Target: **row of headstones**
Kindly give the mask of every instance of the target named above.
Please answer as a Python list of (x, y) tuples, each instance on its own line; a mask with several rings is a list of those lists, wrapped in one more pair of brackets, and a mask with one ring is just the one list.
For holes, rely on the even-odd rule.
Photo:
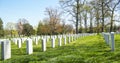
[(102, 34), (105, 40), (106, 44), (110, 46), (111, 47), (111, 51), (114, 51), (115, 49), (115, 43), (114, 36), (114, 32), (109, 33), (105, 33), (103, 32)]
[[(36, 46), (41, 38), (42, 44), (41, 43), (42, 46), (42, 51), (46, 51), (46, 47), (47, 45), (46, 44), (49, 39), (51, 39), (51, 44), (52, 48), (55, 48), (55, 39), (58, 38), (58, 42), (59, 46), (62, 46), (62, 39), (63, 37), (64, 41), (65, 46), (67, 41), (66, 39), (68, 36), (68, 43), (72, 42), (72, 41), (76, 40), (80, 37), (90, 36), (91, 35), (96, 35), (94, 34), (89, 34), (83, 33), (85, 34), (78, 34), (64, 35), (60, 35), (56, 36), (58, 35), (50, 36), (44, 36), (40, 37), (40, 36), (28, 38), (16, 38), (10, 39), (14, 41), (13, 42), (17, 45), (18, 45), (18, 48), (21, 48), (21, 44), (25, 42), (26, 42), (26, 50), (27, 54), (32, 54), (33, 52), (33, 42), (34, 40), (36, 44)], [(11, 58), (11, 42), (9, 39), (5, 39), (0, 41), (1, 43), (1, 59), (4, 60)]]
[[(53, 41), (56, 40), (57, 37), (59, 39), (60, 42), (62, 42), (60, 41), (61, 39), (64, 39), (64, 41), (66, 45), (66, 39), (68, 38), (68, 43), (72, 42), (73, 40), (77, 39), (78, 37), (84, 37), (84, 36), (87, 36), (88, 34), (85, 34), (85, 33), (84, 34), (71, 34), (71, 35), (52, 35), (52, 36), (37, 36), (37, 37), (31, 37), (32, 40), (33, 40), (33, 42), (35, 42), (36, 45), (38, 45), (39, 40), (43, 39), (43, 38), (46, 39), (46, 42), (48, 42), (51, 39)], [(27, 38), (13, 38), (12, 41), (17, 45), (18, 45), (18, 48), (21, 48), (22, 46), (21, 47), (22, 43), (24, 43), (26, 41)], [(59, 44), (60, 45), (61, 43)], [(90, 34), (89, 34), (90, 35)]]

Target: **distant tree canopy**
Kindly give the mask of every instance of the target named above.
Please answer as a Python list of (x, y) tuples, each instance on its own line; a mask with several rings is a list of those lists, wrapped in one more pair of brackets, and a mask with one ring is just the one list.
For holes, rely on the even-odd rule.
[(4, 34), (7, 35), (5, 34), (10, 35), (11, 37), (15, 36), (14, 37), (18, 35), (16, 28), (16, 23), (10, 22), (9, 21), (6, 25), (5, 30), (6, 33)]
[(32, 25), (31, 25), (28, 23), (24, 24), (23, 25), (23, 29), (22, 34), (26, 36), (30, 36), (35, 34), (35, 30), (33, 29)]
[(61, 18), (61, 14), (62, 16), (61, 12), (60, 12), (56, 9), (50, 8), (46, 8), (46, 12), (48, 17), (47, 16), (48, 20), (47, 18), (48, 22), (48, 23), (51, 35), (52, 34), (57, 34), (58, 29), (59, 30), (59, 34), (61, 30), (58, 28), (62, 27), (60, 26)]
[(2, 19), (0, 17), (0, 37), (3, 37), (4, 35), (3, 23)]
[(39, 22), (37, 30), (37, 35), (46, 35), (50, 34), (49, 27), (47, 23)]
[[(62, 25), (61, 21), (62, 23), (61, 15), (63, 14), (56, 9), (50, 8), (46, 8), (46, 12), (47, 16), (43, 21), (44, 22), (39, 22), (39, 24), (37, 30), (37, 35), (49, 35), (47, 34), (51, 35), (58, 34), (66, 33), (69, 32), (67, 33), (71, 32), (72, 29), (73, 30), (73, 27), (68, 25), (63, 25), (64, 23)], [(69, 30), (68, 29), (71, 29), (71, 30), (67, 31)], [(66, 29), (65, 30), (65, 28), (66, 28)]]
[(39, 22), (37, 30), (37, 35), (50, 35), (59, 34), (72, 33), (73, 31), (73, 26), (69, 24), (67, 24), (63, 26), (63, 25), (59, 23), (60, 24), (56, 24), (55, 29), (54, 31), (53, 29), (54, 33), (50, 33), (53, 32), (51, 30), (51, 26), (49, 21), (45, 21), (47, 22), (43, 21), (43, 22)]

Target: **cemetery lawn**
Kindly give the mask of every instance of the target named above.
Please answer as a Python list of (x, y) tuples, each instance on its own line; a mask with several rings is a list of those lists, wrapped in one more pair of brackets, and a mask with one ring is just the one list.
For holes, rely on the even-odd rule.
[(90, 36), (83, 38), (79, 38), (78, 40), (74, 41), (69, 44), (67, 42), (67, 45), (61, 44), (63, 45), (61, 47), (58, 47), (57, 44), (55, 48), (51, 48), (50, 43), (47, 44), (48, 48), (47, 46), (47, 50), (46, 52), (42, 52), (41, 50), (41, 46), (40, 42), (37, 46), (34, 44), (34, 53), (30, 55), (27, 55), (26, 53), (26, 49), (25, 44), (26, 43), (22, 44), (22, 48), (20, 49), (18, 49), (16, 45), (13, 42), (12, 45), (12, 58), (7, 60), (3, 61), (0, 60), (0, 63), (120, 63), (120, 35), (115, 35), (115, 50), (113, 53), (110, 48), (104, 41), (103, 37), (101, 35), (97, 35), (95, 36)]

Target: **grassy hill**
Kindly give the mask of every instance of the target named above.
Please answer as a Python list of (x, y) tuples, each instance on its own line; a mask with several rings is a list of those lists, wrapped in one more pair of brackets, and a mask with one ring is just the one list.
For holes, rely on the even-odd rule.
[(66, 45), (62, 44), (62, 45), (60, 48), (57, 44), (57, 43), (56, 41), (56, 46), (55, 48), (51, 48), (51, 44), (49, 41), (47, 44), (47, 50), (46, 52), (42, 52), (41, 49), (40, 41), (39, 44), (36, 46), (34, 43), (34, 53), (30, 55), (27, 55), (26, 53), (26, 49), (25, 44), (26, 43), (22, 44), (22, 48), (18, 49), (17, 47), (18, 46), (13, 43), (12, 44), (12, 58), (8, 60), (2, 61), (0, 59), (0, 63), (120, 63), (120, 35), (115, 35), (115, 51), (113, 52), (111, 51), (109, 46), (105, 44), (103, 37), (99, 35), (100, 36), (96, 35), (98, 36), (91, 36), (83, 38), (79, 38), (79, 39)]

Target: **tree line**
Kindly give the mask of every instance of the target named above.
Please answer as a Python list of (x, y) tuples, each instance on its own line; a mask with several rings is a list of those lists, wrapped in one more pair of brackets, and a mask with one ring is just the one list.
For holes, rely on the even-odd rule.
[(118, 16), (115, 16), (115, 12), (119, 11), (120, 5), (119, 6), (120, 0), (59, 0), (61, 6), (64, 11), (69, 14), (72, 18), (70, 21), (74, 22), (76, 29), (76, 33), (80, 33), (84, 31), (85, 32), (94, 32), (93, 29), (96, 28), (96, 32), (98, 33), (108, 31), (106, 32), (110, 32), (115, 31), (116, 23), (115, 25), (116, 20), (118, 22), (120, 22), (119, 19), (116, 19), (114, 18)]
[(27, 19), (23, 18), (20, 19), (16, 22), (18, 23), (9, 22), (7, 23), (5, 28), (3, 28), (3, 24), (4, 20), (3, 22), (1, 18), (0, 19), (0, 23), (1, 29), (0, 27), (1, 32), (0, 30), (1, 34), (1, 38), (3, 36), (7, 36), (11, 37), (20, 36), (18, 37), (24, 36), (39, 35), (50, 35), (59, 34), (74, 33), (74, 29), (72, 25), (70, 24), (66, 24), (65, 21), (62, 20), (61, 15), (62, 15), (61, 12), (58, 11), (58, 9), (49, 8), (45, 8), (47, 9), (45, 10), (47, 15), (46, 16), (43, 20), (38, 22), (38, 26), (37, 27), (33, 27), (29, 22)]
[(46, 18), (42, 21), (39, 22), (37, 27), (33, 27), (29, 22), (29, 21), (23, 18), (18, 20), (18, 22), (17, 23), (9, 22), (7, 23), (5, 28), (3, 28), (3, 22), (1, 18), (0, 19), (0, 37), (5, 37), (3, 36), (7, 37), (5, 36), (12, 37), (21, 37), (25, 36), (38, 35), (48, 35), (61, 34), (74, 33), (74, 30), (72, 25), (70, 24), (66, 24), (62, 22), (60, 22), (62, 21), (57, 18), (59, 17), (53, 17), (53, 16), (50, 18)]
[[(45, 10), (46, 16), (43, 20), (39, 21), (38, 26), (34, 27), (30, 24), (28, 20), (23, 18), (19, 19), (17, 23), (8, 22), (5, 28), (3, 28), (3, 22), (4, 22), (0, 17), (0, 37), (7, 36), (5, 35), (13, 37), (17, 35), (18, 37), (23, 36), (40, 35), (51, 35), (58, 34), (75, 33), (95, 33), (106, 32), (110, 32), (118, 30), (119, 26), (116, 25), (115, 22), (120, 22), (118, 18), (117, 20), (116, 17), (120, 18), (114, 14), (116, 13), (114, 12), (118, 12), (120, 7), (119, 2), (120, 4), (120, 0), (59, 0), (59, 2), (61, 9), (51, 8), (46, 8)], [(73, 23), (73, 24), (68, 24), (67, 24), (66, 20), (62, 19), (63, 15), (67, 15), (71, 18), (68, 18), (68, 21)], [(75, 27), (75, 29), (73, 25), (74, 23)], [(63, 11), (58, 11), (61, 10)]]

